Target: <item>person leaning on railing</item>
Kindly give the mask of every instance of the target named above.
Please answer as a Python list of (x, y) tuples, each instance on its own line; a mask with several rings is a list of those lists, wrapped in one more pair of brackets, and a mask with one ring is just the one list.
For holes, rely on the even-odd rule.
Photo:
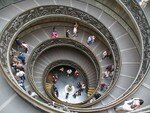
[(144, 102), (142, 99), (138, 98), (134, 98), (130, 100), (124, 102), (124, 104), (119, 106), (113, 109), (116, 109), (114, 110), (118, 112), (125, 111), (132, 111), (140, 107)]

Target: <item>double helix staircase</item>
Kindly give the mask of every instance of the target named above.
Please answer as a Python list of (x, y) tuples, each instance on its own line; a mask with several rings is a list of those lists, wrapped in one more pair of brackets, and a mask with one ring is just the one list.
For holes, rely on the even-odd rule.
[[(17, 3), (12, 4), (0, 10), (0, 21), (1, 25), (0, 30), (1, 32), (9, 22), (12, 19), (19, 14), (32, 8), (41, 6), (46, 5), (60, 5), (67, 6), (78, 9), (91, 15), (94, 17), (106, 27), (112, 35), (118, 47), (120, 58), (120, 68), (119, 73), (120, 71), (119, 77), (111, 91), (102, 100), (95, 102), (95, 104), (86, 108), (81, 109), (77, 110), (79, 108), (75, 108), (76, 111), (80, 111), (79, 110), (88, 112), (111, 113), (115, 113), (114, 109), (107, 109), (103, 111), (97, 110), (106, 106), (112, 102), (117, 100), (121, 96), (129, 90), (130, 86), (135, 85), (134, 83), (141, 68), (141, 64), (143, 59), (142, 56), (142, 47), (141, 40), (136, 33), (137, 32), (134, 28), (133, 23), (129, 25), (131, 21), (125, 20), (128, 17), (126, 13), (123, 18), (120, 16), (121, 10), (118, 14), (110, 8), (111, 4), (116, 5), (117, 3), (113, 3), (108, 0), (104, 2), (100, 1), (96, 1), (90, 2), (92, 1), (72, 0), (43, 0), (45, 1), (37, 0), (24, 0)], [(96, 78), (92, 77), (95, 76), (95, 69), (91, 67), (91, 62), (85, 59), (84, 55), (79, 54), (78, 51), (72, 51), (71, 49), (65, 48), (59, 48), (48, 50), (39, 56), (36, 61), (34, 65), (33, 74), (33, 79), (39, 91), (46, 97), (42, 84), (42, 75), (44, 70), (48, 65), (54, 61), (62, 59), (67, 59), (75, 61), (85, 70), (90, 79), (91, 87), (89, 87), (89, 94), (93, 92), (92, 84), (93, 85)], [(0, 85), (1, 83), (0, 89), (3, 93), (0, 94), (0, 113), (7, 113), (11, 111), (16, 112), (21, 112), (44, 113), (32, 106), (15, 93), (10, 87), (7, 83), (3, 76), (3, 72), (1, 69), (0, 74)], [(87, 38), (92, 33), (89, 28), (86, 30), (82, 29), (82, 26), (79, 26), (78, 36), (70, 38), (81, 43), (87, 47), (93, 52), (97, 59), (102, 70), (102, 75), (104, 74), (106, 67), (114, 63), (115, 61), (108, 59), (102, 60), (102, 55), (103, 51), (109, 49), (108, 45), (104, 42), (102, 37), (98, 36), (95, 43), (89, 47), (86, 42)], [(50, 34), (52, 30), (53, 26), (47, 26), (49, 27), (44, 27), (35, 30), (24, 35), (24, 36), (19, 39), (28, 43), (29, 47), (29, 51), (26, 56), (28, 60), (28, 58), (32, 52), (38, 45), (46, 40), (50, 39)], [(149, 71), (145, 74), (147, 75), (141, 84), (136, 92), (128, 97), (129, 98), (138, 97), (143, 99), (144, 103), (143, 107), (149, 105), (149, 101), (150, 99), (148, 95), (150, 91), (149, 76)], [(57, 30), (61, 38), (64, 38), (66, 29), (70, 29), (72, 32), (73, 24), (68, 25), (70, 26), (62, 26), (56, 25)], [(30, 89), (34, 90), (26, 79), (25, 85), (27, 89)], [(95, 111), (90, 111), (91, 108)], [(117, 2), (122, 2), (119, 0), (117, 0)], [(123, 9), (122, 14), (125, 13)], [(106, 81), (104, 78), (102, 81)], [(0, 46), (3, 47), (2, 43)], [(108, 82), (111, 83), (111, 81)]]

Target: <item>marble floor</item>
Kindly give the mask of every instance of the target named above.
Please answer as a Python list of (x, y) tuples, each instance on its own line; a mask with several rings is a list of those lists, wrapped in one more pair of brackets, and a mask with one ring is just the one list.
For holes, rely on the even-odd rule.
[[(70, 103), (74, 103), (74, 104), (82, 102), (87, 99), (87, 94), (85, 90), (84, 89), (81, 93), (81, 96), (76, 96), (76, 98), (73, 97), (73, 95), (77, 90), (78, 92), (79, 88), (77, 88), (77, 83), (80, 82), (86, 83), (84, 76), (83, 77), (80, 73), (79, 75), (76, 79), (74, 76), (74, 70), (68, 77), (67, 71), (66, 73), (66, 69), (63, 73), (59, 72), (61, 73), (56, 73), (54, 74), (58, 76), (57, 82), (55, 84), (56, 88), (57, 87), (59, 95), (57, 98), (62, 101)], [(66, 93), (65, 87), (67, 87), (67, 85), (71, 85), (73, 88), (71, 92), (69, 94), (67, 99), (66, 97), (67, 91)]]

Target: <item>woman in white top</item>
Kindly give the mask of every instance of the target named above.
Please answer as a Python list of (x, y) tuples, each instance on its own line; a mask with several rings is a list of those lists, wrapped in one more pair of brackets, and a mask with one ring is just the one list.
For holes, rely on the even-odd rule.
[(77, 37), (77, 30), (78, 26), (77, 22), (75, 22), (73, 30), (73, 37)]
[(124, 104), (117, 107), (116, 110), (117, 112), (124, 111), (132, 111), (140, 107), (140, 105), (141, 105), (145, 102), (141, 99), (137, 98), (134, 98), (130, 100), (124, 102)]
[(68, 69), (67, 72), (68, 76), (67, 74), (68, 77), (72, 72), (72, 70), (70, 69)]

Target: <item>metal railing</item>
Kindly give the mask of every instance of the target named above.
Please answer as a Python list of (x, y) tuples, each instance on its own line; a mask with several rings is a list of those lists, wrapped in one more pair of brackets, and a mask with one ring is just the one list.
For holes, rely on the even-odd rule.
[[(49, 39), (41, 43), (34, 49), (29, 57), (27, 65), (27, 74), (29, 78), (30, 83), (36, 92), (43, 98), (47, 101), (48, 100), (47, 98), (42, 96), (42, 95), (38, 90), (33, 79), (34, 77), (33, 78), (34, 74), (33, 76), (33, 70), (36, 60), (42, 53), (43, 52), (51, 48), (56, 47), (61, 47), (65, 46), (72, 47), (76, 49), (77, 49), (83, 53), (87, 55), (92, 62), (95, 68), (96, 73), (95, 78), (97, 78), (97, 81), (94, 82), (94, 85), (96, 89), (98, 89), (98, 85), (100, 82), (100, 72), (101, 72), (97, 59), (93, 53), (86, 47), (80, 43), (72, 39), (62, 38), (58, 38), (56, 39), (51, 39), (51, 40)], [(88, 83), (91, 81), (88, 79)], [(91, 77), (87, 76), (88, 77), (86, 78), (90, 78)], [(91, 96), (92, 97), (94, 94)]]
[[(107, 42), (109, 43), (112, 48), (113, 52), (113, 56), (115, 56), (116, 72), (115, 70), (116, 76), (116, 81), (119, 75), (120, 59), (118, 49), (116, 44), (115, 41), (110, 33), (105, 26), (98, 21), (98, 20), (86, 13), (77, 9), (69, 7), (63, 6), (58, 6), (54, 5), (56, 6), (44, 6), (35, 8), (22, 13), (22, 14), (19, 15), (11, 21), (9, 23), (2, 32), (0, 41), (1, 47), (0, 45), (1, 53), (1, 64), (2, 68), (4, 71), (6, 76), (8, 76), (7, 79), (9, 79), (13, 85), (16, 85), (16, 89), (18, 84), (14, 84), (13, 79), (9, 78), (13, 76), (11, 71), (9, 62), (6, 61), (9, 61), (9, 52), (15, 38), (20, 31), (30, 24), (30, 22), (34, 22), (36, 18), (39, 18), (44, 16), (46, 19), (46, 16), (54, 16), (58, 14), (70, 16), (75, 17), (91, 25), (95, 28), (105, 37), (106, 37)], [(26, 97), (22, 96), (31, 103), (34, 104), (35, 101), (31, 100), (30, 101), (27, 95)], [(38, 106), (38, 104), (36, 104), (39, 108), (43, 108), (43, 106)], [(19, 92), (23, 90), (18, 89), (18, 93)], [(24, 94), (19, 93), (22, 95)], [(114, 85), (115, 84), (111, 85), (114, 86)]]
[(116, 101), (114, 102), (118, 102), (121, 101), (121, 102), (127, 98), (138, 89), (138, 88), (146, 76), (150, 67), (150, 59), (148, 59), (149, 51), (148, 53), (147, 48), (150, 44), (150, 28), (145, 16), (144, 13), (141, 8), (135, 0), (129, 1), (131, 0), (118, 0), (118, 2), (124, 6), (129, 13), (131, 13), (132, 17), (133, 18), (137, 28), (138, 28), (139, 32), (139, 36), (141, 37), (140, 40), (141, 38), (142, 48), (143, 48), (142, 51), (143, 51), (142, 54), (141, 65), (137, 75), (138, 75), (132, 84), (126, 91), (122, 96), (118, 97), (119, 99)]
[[(29, 26), (28, 29), (25, 30), (19, 34), (19, 38), (21, 38), (27, 34), (35, 30), (39, 29), (43, 27), (49, 27), (49, 23), (48, 25), (45, 25), (44, 23), (41, 25), (39, 24), (32, 26), (32, 23), (31, 26), (33, 27), (30, 28)], [(110, 93), (108, 92), (113, 88), (111, 87), (109, 88), (103, 93), (99, 99), (97, 99), (97, 101), (92, 102), (94, 103), (88, 103), (83, 105), (83, 107), (91, 106), (91, 105), (96, 103), (100, 101), (106, 97), (108, 97), (106, 96)], [(69, 25), (71, 24), (65, 23), (66, 24), (62, 24), (62, 20), (60, 23), (59, 20), (56, 16), (57, 19), (55, 19), (55, 22), (50, 24), (52, 28), (53, 26), (58, 27), (58, 26), (61, 27), (59, 26), (65, 27), (63, 26), (67, 27), (70, 26), (68, 27), (73, 27)], [(110, 86), (114, 86), (112, 85), (116, 83), (114, 82), (118, 80), (117, 79), (114, 74), (114, 77), (112, 79), (110, 84), (108, 85)], [(80, 25), (80, 28), (78, 29), (82, 30), (86, 30), (84, 31), (89, 32), (89, 29), (86, 29), (89, 28), (90, 28), (90, 26), (86, 26), (87, 28), (83, 28), (85, 27), (84, 25), (84, 27)], [(98, 37), (99, 37), (99, 35), (94, 33), (95, 36)], [(45, 98), (44, 100), (49, 100)], [(91, 51), (93, 50), (90, 50), (90, 47), (89, 50)], [(59, 23), (56, 22), (57, 20), (58, 22)], [(41, 97), (43, 97), (42, 94)], [(38, 23), (37, 21), (36, 23)], [(118, 70), (117, 68), (116, 70)], [(80, 107), (82, 107), (81, 105)], [(58, 24), (60, 25), (57, 25)]]

